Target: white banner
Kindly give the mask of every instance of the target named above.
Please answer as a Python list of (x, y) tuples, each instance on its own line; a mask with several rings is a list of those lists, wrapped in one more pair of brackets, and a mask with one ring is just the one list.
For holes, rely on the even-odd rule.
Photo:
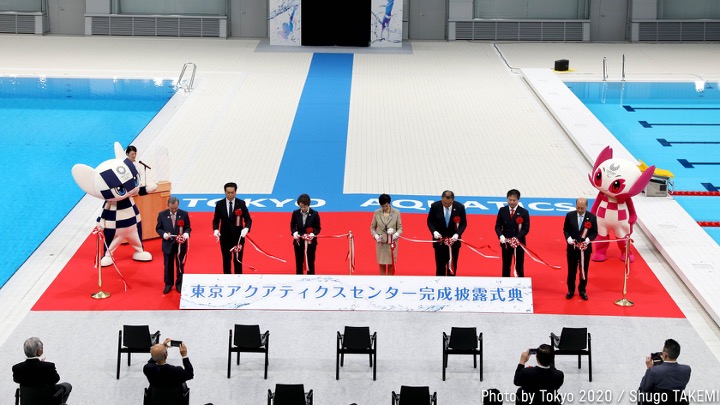
[(403, 0), (372, 0), (371, 19), (371, 47), (401, 47), (403, 35)]
[(340, 310), (390, 311), (465, 312), (498, 313), (533, 313), (531, 278), (456, 277), (364, 276), (316, 276), (278, 275), (233, 275), (185, 274), (180, 305), (180, 309), (241, 309), (264, 310)]
[(269, 33), (270, 45), (289, 46), (301, 46), (301, 0), (270, 0), (269, 9)]

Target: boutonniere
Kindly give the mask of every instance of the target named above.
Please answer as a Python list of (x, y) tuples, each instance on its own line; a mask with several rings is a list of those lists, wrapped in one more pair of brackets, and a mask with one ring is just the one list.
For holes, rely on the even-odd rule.
[(586, 238), (589, 231), (592, 227), (591, 221), (587, 220), (583, 223), (583, 228), (584, 228), (581, 234), (581, 239), (585, 239)]
[(515, 221), (518, 226), (518, 232), (520, 232), (523, 224), (524, 220), (521, 216), (517, 216), (519, 217), (516, 217)]
[(235, 226), (240, 226), (240, 220), (242, 212), (242, 210), (238, 209), (237, 208), (234, 212), (236, 218), (236, 222)]

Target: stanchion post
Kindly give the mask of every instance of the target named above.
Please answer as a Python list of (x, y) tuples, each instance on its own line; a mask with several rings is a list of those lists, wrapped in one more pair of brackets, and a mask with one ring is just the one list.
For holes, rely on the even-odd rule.
[(626, 238), (627, 240), (625, 246), (625, 259), (623, 275), (623, 287), (622, 292), (623, 296), (620, 300), (616, 300), (615, 304), (619, 306), (629, 307), (634, 305), (634, 303), (626, 298), (627, 290), (627, 281), (629, 276), (630, 256), (630, 247), (632, 240), (628, 235)]

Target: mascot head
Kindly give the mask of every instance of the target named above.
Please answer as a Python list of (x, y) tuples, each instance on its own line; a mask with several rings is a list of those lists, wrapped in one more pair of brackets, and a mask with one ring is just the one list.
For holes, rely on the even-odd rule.
[(102, 163), (95, 169), (83, 164), (77, 164), (73, 166), (72, 171), (73, 178), (81, 189), (88, 194), (107, 201), (117, 201), (125, 199), (138, 194), (139, 188), (138, 172), (134, 165), (126, 156), (123, 147), (116, 141), (114, 145), (115, 157)]
[(613, 150), (607, 145), (598, 156), (594, 165), (592, 173), (588, 175), (591, 184), (602, 193), (608, 196), (623, 199), (637, 195), (646, 187), (654, 172), (655, 166), (651, 166), (646, 171), (641, 171), (633, 162), (623, 159), (613, 158)]

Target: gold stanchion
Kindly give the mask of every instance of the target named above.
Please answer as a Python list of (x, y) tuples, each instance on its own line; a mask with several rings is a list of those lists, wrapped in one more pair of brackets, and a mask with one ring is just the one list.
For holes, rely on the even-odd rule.
[(98, 260), (98, 280), (99, 290), (97, 293), (91, 294), (91, 297), (95, 299), (102, 299), (109, 298), (112, 294), (102, 291), (102, 265), (100, 264), (100, 260)]
[(630, 247), (632, 240), (628, 235), (626, 243), (625, 252), (624, 275), (623, 288), (622, 292), (623, 296), (621, 299), (615, 301), (616, 305), (625, 307), (629, 307), (634, 305), (634, 303), (626, 298), (627, 290), (627, 281), (629, 277), (630, 261)]

